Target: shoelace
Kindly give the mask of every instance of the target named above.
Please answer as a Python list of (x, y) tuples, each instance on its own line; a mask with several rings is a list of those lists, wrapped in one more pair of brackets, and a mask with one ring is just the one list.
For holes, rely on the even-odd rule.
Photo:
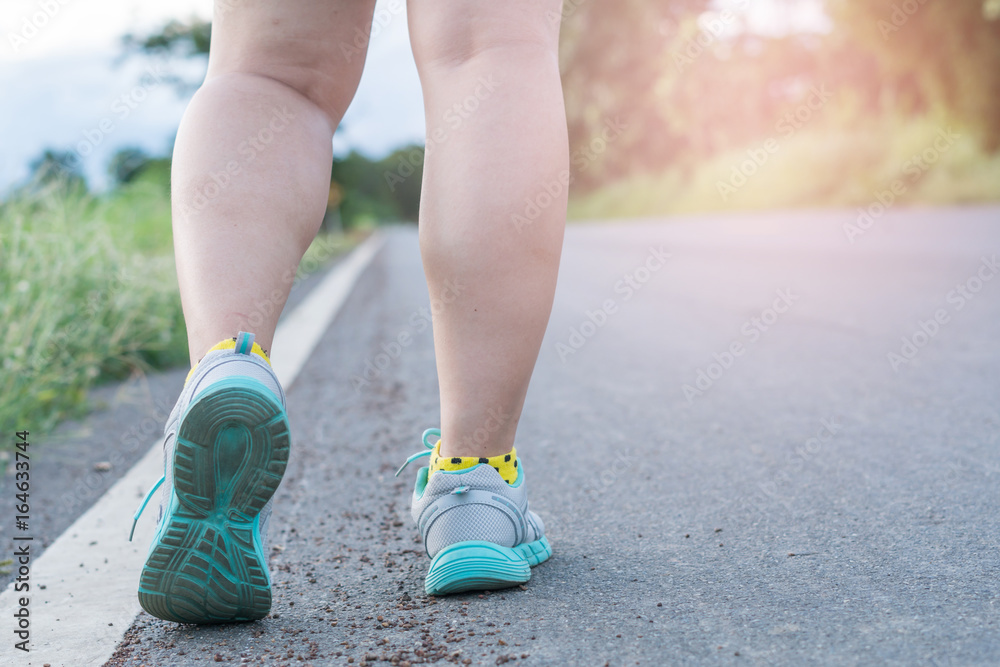
[[(440, 438), (441, 430), (436, 428), (426, 429), (422, 436), (422, 441), (427, 449), (410, 456), (395, 474), (398, 477), (401, 472), (412, 462), (423, 457), (429, 457)], [(450, 492), (454, 495), (460, 495), (466, 493), (470, 487), (466, 485), (461, 485)], [(429, 435), (437, 440), (428, 440)]]
[(164, 483), (166, 476), (164, 475), (150, 488), (141, 504), (135, 513), (133, 518), (133, 522), (129, 536), (129, 541), (131, 541), (138, 521), (147, 504), (157, 489)]
[[(424, 431), (421, 438), (424, 445), (427, 449), (419, 452), (407, 458), (404, 464), (396, 471), (395, 476), (399, 476), (408, 465), (419, 458), (430, 457), (436, 444), (440, 440), (441, 432), (439, 428), (431, 428)], [(437, 439), (432, 441), (428, 439), (429, 435)]]

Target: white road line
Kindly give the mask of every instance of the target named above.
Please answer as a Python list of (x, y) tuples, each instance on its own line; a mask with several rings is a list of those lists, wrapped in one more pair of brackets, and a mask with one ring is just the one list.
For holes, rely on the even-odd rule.
[(273, 353), (271, 358), (272, 366), (283, 386), (289, 386), (298, 374), (316, 345), (329, 326), (342, 304), (346, 301), (357, 278), (374, 256), (382, 242), (381, 234), (375, 234), (358, 247), (333, 271), (319, 285), (315, 287), (294, 311), (284, 318), (276, 331), (272, 345)]
[[(152, 483), (162, 475), (162, 439), (158, 440), (145, 456), (64, 532), (40, 557), (31, 560), (30, 592), (16, 592), (14, 580), (0, 596), (0, 662), (6, 665), (50, 665), (54, 667), (100, 666), (107, 661), (140, 610), (136, 594), (140, 572), (155, 529), (152, 512), (147, 511), (137, 527), (132, 543), (127, 540), (134, 510)], [(272, 347), (274, 351), (272, 363), (284, 387), (290, 387), (309, 355), (349, 295), (355, 283), (382, 244), (381, 234), (375, 233), (340, 263), (278, 327)], [(30, 653), (14, 648), (18, 598), (29, 596)]]

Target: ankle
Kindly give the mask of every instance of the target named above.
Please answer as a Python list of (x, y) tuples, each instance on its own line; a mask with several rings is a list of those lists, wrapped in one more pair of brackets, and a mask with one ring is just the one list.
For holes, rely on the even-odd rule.
[(471, 456), (455, 455), (446, 455), (442, 453), (442, 441), (439, 440), (432, 452), (429, 464), (428, 478), (436, 472), (441, 471), (458, 471), (470, 469), (478, 465), (483, 464), (493, 467), (508, 484), (512, 484), (517, 480), (519, 464), (515, 447), (511, 447), (508, 451), (493, 455), (475, 455)]
[(203, 359), (212, 352), (229, 350), (246, 355), (249, 364), (249, 358), (255, 356), (264, 361), (270, 367), (271, 363), (266, 350), (261, 347), (254, 339), (254, 333), (239, 332), (237, 336), (220, 341), (206, 351), (192, 366), (185, 381), (185, 385), (191, 379)]

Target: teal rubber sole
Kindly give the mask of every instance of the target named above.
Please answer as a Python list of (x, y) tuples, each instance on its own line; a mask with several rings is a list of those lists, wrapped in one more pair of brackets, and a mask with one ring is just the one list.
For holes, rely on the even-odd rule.
[(530, 568), (547, 560), (553, 552), (545, 537), (537, 541), (510, 548), (484, 541), (469, 541), (456, 543), (444, 549), (433, 558), (425, 581), (425, 592), (431, 595), (444, 595), (470, 591), (500, 589), (514, 586), (527, 582), (531, 575)]
[(279, 402), (265, 386), (250, 378), (238, 377), (216, 382), (191, 403), (180, 422), (172, 464), (173, 488), (170, 505), (160, 525), (141, 574), (138, 595), (141, 606), (152, 615), (168, 621), (203, 624), (258, 620), (268, 614), (271, 604), (270, 576), (258, 529), (257, 516), (278, 488), (286, 467), (291, 442), (287, 418)]

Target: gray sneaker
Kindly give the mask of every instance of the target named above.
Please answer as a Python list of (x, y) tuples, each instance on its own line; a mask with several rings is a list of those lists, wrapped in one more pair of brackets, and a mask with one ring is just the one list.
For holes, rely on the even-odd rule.
[(270, 365), (252, 352), (253, 335), (242, 332), (235, 338), (235, 348), (211, 351), (197, 364), (168, 419), (164, 433), (164, 475), (149, 492), (134, 517), (132, 529), (156, 489), (163, 484), (156, 532), (141, 574), (138, 595), (141, 606), (151, 614), (164, 620), (198, 624), (256, 620), (267, 615), (271, 605), (271, 584), (267, 561), (267, 533), (273, 496), (283, 476), (289, 454), (290, 438), (283, 391)]
[[(460, 471), (438, 471), (428, 480), (429, 467), (419, 469), (412, 501), (412, 515), (419, 528), (427, 555), (432, 559), (425, 583), (426, 593), (437, 595), (479, 590), (506, 588), (527, 582), (531, 575), (530, 568), (547, 560), (552, 552), (544, 533), (544, 523), (528, 506), (523, 465), (518, 467), (518, 478), (509, 485), (492, 466), (479, 464)], [(421, 436), (427, 450), (411, 456), (396, 474), (400, 473), (412, 461), (429, 455), (440, 438), (440, 429), (429, 429)]]

